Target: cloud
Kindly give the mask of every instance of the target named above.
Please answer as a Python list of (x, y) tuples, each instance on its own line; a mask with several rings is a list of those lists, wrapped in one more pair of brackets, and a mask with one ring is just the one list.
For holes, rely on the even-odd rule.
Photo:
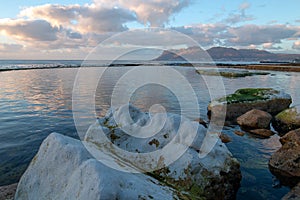
[(279, 50), (283, 48), (279, 46), (274, 46), (274, 44), (270, 42), (268, 43), (263, 43), (262, 46), (264, 49), (271, 50)]
[[(0, 19), (0, 33), (13, 42), (17, 43), (16, 46), (12, 45), (0, 45), (0, 51), (4, 49), (14, 51), (13, 49), (17, 50), (37, 53), (42, 52), (46, 54), (59, 55), (63, 52), (77, 52), (77, 55), (82, 56), (84, 52), (90, 49), (114, 34), (122, 32), (124, 33), (123, 37), (133, 44), (138, 45), (138, 43), (153, 45), (158, 45), (167, 42), (174, 41), (174, 38), (163, 37), (163, 31), (150, 35), (152, 36), (140, 34), (134, 38), (123, 31), (129, 30), (128, 25), (131, 22), (143, 24), (146, 26), (163, 26), (167, 25), (172, 16), (191, 4), (193, 0), (134, 0), (130, 1), (120, 0), (95, 0), (91, 3), (82, 5), (74, 4), (68, 5), (48, 4), (24, 8), (17, 17), (16, 19)], [(220, 16), (228, 16), (220, 22), (204, 24), (195, 24), (170, 28), (188, 35), (198, 42), (203, 48), (214, 46), (231, 46), (241, 48), (261, 48), (274, 50), (280, 48), (279, 44), (286, 40), (290, 40), (295, 43), (288, 48), (299, 49), (300, 26), (283, 24), (280, 24), (276, 21), (271, 21), (266, 25), (257, 25), (240, 23), (243, 22), (253, 20), (254, 16), (248, 15), (248, 9), (252, 7), (247, 1), (238, 6), (235, 10), (226, 15), (226, 13)], [(116, 41), (116, 43), (122, 43), (122, 41)], [(175, 42), (175, 45), (180, 45)]]
[(23, 49), (23, 46), (18, 44), (7, 44), (3, 43), (1, 44), (0, 42), (0, 51), (2, 54), (8, 52), (17, 52)]
[(296, 41), (293, 43), (293, 44), (292, 48), (298, 50), (300, 50), (300, 40)]
[[(247, 48), (260, 47), (269, 50), (278, 50), (283, 48), (277, 45), (286, 40), (296, 40), (299, 38), (300, 26), (291, 26), (283, 24), (271, 25), (244, 25), (233, 27), (227, 25), (223, 23), (217, 23), (215, 24), (197, 24), (190, 26), (186, 26), (176, 27), (172, 28), (177, 31), (181, 32), (191, 37), (195, 40), (202, 46), (230, 46), (242, 48)], [(295, 47), (298, 45), (294, 45)]]
[(121, 0), (94, 0), (93, 4), (88, 4), (81, 6), (77, 4), (69, 5), (45, 4), (45, 5), (29, 7), (24, 9), (20, 12), (19, 17), (23, 17), (33, 19), (42, 19), (48, 21), (52, 25), (57, 27), (61, 26), (75, 30), (81, 33), (87, 33), (92, 32), (96, 33), (111, 32), (118, 32), (127, 30), (126, 23), (135, 21), (153, 26), (163, 26), (168, 21), (171, 16), (190, 4), (190, 0), (157, 0), (153, 1), (149, 0), (144, 1), (136, 0), (129, 1)]
[(81, 34), (77, 32), (75, 32), (71, 30), (67, 30), (66, 32), (68, 37), (72, 39), (82, 39), (82, 34)]
[(251, 44), (258, 45), (265, 43), (281, 43), (282, 39), (287, 39), (293, 37), (299, 31), (299, 27), (292, 27), (285, 25), (268, 25), (270, 26), (264, 25), (261, 26), (257, 25), (243, 25), (245, 26), (236, 27), (232, 27), (228, 28), (228, 32), (230, 36), (232, 37), (227, 40), (227, 44), (234, 45), (242, 45), (246, 46)]
[(195, 25), (189, 26), (173, 27), (173, 30), (175, 30), (185, 34), (191, 37), (198, 42), (201, 46), (206, 46), (219, 45), (223, 44), (221, 40), (226, 37), (224, 37), (224, 33), (227, 30), (228, 26), (224, 24), (197, 24)]
[(46, 4), (46, 5), (31, 7), (25, 9), (21, 11), (20, 16), (23, 17), (28, 17), (31, 19), (45, 19), (54, 26), (58, 27), (61, 26), (65, 28), (73, 29), (81, 33), (86, 33), (93, 32), (97, 33), (110, 32), (118, 32), (123, 31), (128, 29), (124, 24), (129, 22), (137, 20), (133, 13), (126, 9), (114, 7), (101, 6), (97, 6), (93, 4), (89, 5), (79, 6), (81, 5), (56, 5)]
[(28, 20), (20, 19), (12, 20), (10, 19), (0, 20), (0, 30), (2, 30), (5, 34), (6, 35), (15, 38), (19, 40), (27, 40), (48, 41), (53, 41), (57, 39), (57, 34), (59, 30), (57, 27), (52, 27), (50, 23), (44, 20)]
[(249, 8), (250, 8), (250, 4), (247, 2), (243, 2), (243, 3), (239, 5), (239, 10), (244, 11)]
[(222, 22), (230, 24), (236, 24), (242, 22), (254, 20), (254, 17), (246, 14), (246, 10), (252, 6), (247, 2), (245, 2), (239, 5), (237, 13), (235, 12), (230, 13), (227, 18), (225, 18)]
[(145, 24), (149, 23), (152, 26), (162, 26), (167, 22), (169, 21), (170, 16), (178, 12), (191, 3), (191, 0), (157, 0), (153, 1), (149, 0), (144, 1), (136, 0), (126, 1), (128, 0), (118, 0), (117, 2), (123, 7), (125, 7), (135, 12), (139, 21)]
[(223, 21), (226, 23), (232, 24), (236, 24), (242, 22), (255, 20), (254, 19), (252, 16), (243, 14), (241, 13), (237, 14), (231, 14)]

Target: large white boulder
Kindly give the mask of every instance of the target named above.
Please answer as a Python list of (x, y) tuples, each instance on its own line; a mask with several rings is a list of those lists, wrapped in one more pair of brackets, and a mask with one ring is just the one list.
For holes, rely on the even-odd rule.
[(18, 200), (29, 200), (68, 199), (73, 200), (78, 199), (82, 200), (93, 199), (145, 199), (179, 199), (176, 194), (175, 190), (169, 187), (161, 185), (158, 180), (143, 174), (133, 174), (121, 172), (108, 167), (93, 158), (79, 140), (74, 139), (56, 133), (52, 133), (45, 139), (40, 148), (39, 151), (22, 177), (19, 183), (15, 197)]
[[(219, 198), (224, 199), (229, 199), (233, 198), (238, 187), (241, 179), (239, 164), (221, 141), (216, 133), (211, 133), (204, 127), (179, 115), (167, 113), (145, 113), (130, 105), (125, 105), (115, 109), (111, 109), (109, 113), (103, 118), (90, 127), (84, 139), (88, 142), (87, 148), (100, 160), (104, 159), (103, 154), (107, 155), (113, 152), (117, 154), (119, 159), (126, 160), (129, 165), (159, 180), (164, 184), (170, 185), (177, 190), (188, 194), (192, 198), (199, 196), (211, 199)], [(128, 171), (119, 165), (114, 167), (126, 171)], [(110, 137), (110, 141), (105, 140)], [(105, 163), (109, 165), (112, 163)]]
[(218, 138), (218, 133), (208, 133), (206, 128), (179, 115), (162, 113), (151, 114), (142, 112), (133, 106), (124, 105), (116, 109), (111, 109), (105, 117), (100, 119), (90, 127), (86, 134), (83, 142), (54, 133), (49, 136), (42, 144), (39, 151), (22, 177), (17, 190), (16, 199), (155, 199), (233, 199), (240, 183), (241, 176), (238, 162), (232, 156), (226, 147)]

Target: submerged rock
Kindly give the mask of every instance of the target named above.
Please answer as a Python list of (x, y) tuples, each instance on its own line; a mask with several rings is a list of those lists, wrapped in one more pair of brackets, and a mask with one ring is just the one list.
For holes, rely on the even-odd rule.
[(208, 128), (208, 123), (204, 120), (200, 118), (196, 118), (198, 119), (193, 120), (197, 122), (206, 128)]
[(272, 120), (272, 116), (268, 113), (267, 112), (255, 109), (253, 109), (249, 111), (237, 118), (237, 123), (241, 126), (246, 128), (255, 129), (264, 129), (269, 128), (271, 120)]
[(245, 134), (243, 131), (235, 130), (234, 133), (239, 136), (244, 136)]
[(299, 105), (297, 109), (297, 107), (291, 107), (293, 108), (286, 109), (275, 116), (275, 118), (272, 124), (275, 129), (277, 130), (280, 135), (283, 135), (288, 132), (295, 129), (300, 128), (300, 114), (298, 110), (299, 109)]
[(220, 136), (220, 138), (223, 143), (227, 143), (232, 141), (232, 140), (227, 134), (221, 133)]
[(268, 138), (275, 134), (273, 131), (266, 129), (252, 129), (254, 130), (249, 130), (249, 133), (259, 136), (263, 138)]
[(298, 130), (291, 131), (281, 138), (280, 141), (282, 143), (282, 147), (276, 152), (271, 156), (269, 163), (269, 167), (272, 173), (278, 177), (285, 185), (293, 185), (299, 182), (300, 180), (300, 129), (296, 129)]
[(209, 104), (208, 109), (208, 114), (209, 118), (215, 121), (220, 120), (225, 116), (225, 120), (228, 121), (236, 122), (236, 118), (253, 109), (258, 109), (270, 113), (271, 115), (275, 115), (287, 108), (288, 108), (292, 101), (291, 96), (281, 91), (276, 90), (269, 88), (247, 88), (243, 89), (239, 89), (234, 93), (218, 99), (214, 100)]
[[(154, 114), (144, 113), (130, 105), (129, 112), (124, 106), (117, 109), (113, 109), (104, 117), (90, 127), (83, 142), (54, 133), (47, 137), (42, 144), (39, 151), (20, 180), (16, 195), (16, 199), (153, 199), (233, 199), (240, 183), (241, 175), (238, 162), (232, 156), (224, 144), (218, 138), (211, 148), (202, 148), (202, 146), (211, 146), (204, 140), (213, 141), (219, 135), (213, 134), (206, 134), (207, 129), (198, 123), (190, 121), (178, 115), (169, 114), (165, 115), (160, 113)], [(145, 157), (148, 153), (159, 152), (160, 150), (167, 151), (164, 147), (173, 141), (173, 145), (167, 154), (157, 157), (155, 153)], [(191, 146), (187, 146), (187, 140), (195, 129), (197, 134)], [(173, 157), (183, 147), (187, 147), (180, 158)], [(201, 151), (208, 151), (206, 156), (200, 157)], [(154, 171), (143, 171), (149, 167), (155, 169)], [(167, 163), (172, 157), (176, 158), (172, 163)], [(119, 154), (120, 149), (126, 154)], [(135, 153), (142, 157), (135, 157)], [(89, 152), (98, 159), (93, 158)], [(182, 134), (178, 139), (177, 134)], [(105, 137), (101, 136), (102, 132)]]

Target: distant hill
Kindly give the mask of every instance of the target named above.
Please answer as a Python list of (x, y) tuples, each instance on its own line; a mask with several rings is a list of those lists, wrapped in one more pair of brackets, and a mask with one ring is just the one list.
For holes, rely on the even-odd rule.
[[(213, 47), (206, 51), (211, 57), (215, 61), (266, 61), (287, 62), (291, 62), (296, 59), (300, 59), (300, 54), (284, 54), (272, 53), (264, 50), (252, 49), (240, 49), (221, 47)], [(191, 61), (201, 61), (201, 57), (206, 54), (204, 50), (201, 50), (197, 47), (188, 47), (190, 48), (169, 51), (165, 51), (157, 58), (155, 60), (163, 61), (164, 60), (171, 61), (169, 60), (178, 61), (184, 61), (183, 57), (187, 58)]]

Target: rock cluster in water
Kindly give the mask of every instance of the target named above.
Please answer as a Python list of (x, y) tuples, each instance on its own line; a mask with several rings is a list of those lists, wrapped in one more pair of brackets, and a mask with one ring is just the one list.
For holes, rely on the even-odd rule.
[[(278, 177), (282, 184), (294, 187), (283, 199), (300, 199), (300, 148), (300, 119), (299, 106), (288, 108), (292, 102), (291, 96), (281, 91), (267, 88), (247, 88), (237, 90), (235, 93), (215, 100), (210, 103), (208, 107), (208, 114), (210, 118), (217, 122), (222, 120), (221, 116), (226, 123), (236, 123), (240, 125), (241, 129), (247, 132), (263, 138), (267, 138), (275, 134), (270, 128), (270, 123), (281, 137), (280, 140), (282, 147), (272, 155), (269, 161), (269, 167), (271, 172)], [(240, 131), (236, 134), (242, 135)]]
[[(83, 142), (59, 134), (53, 133), (46, 138), (21, 179), (16, 192), (16, 199), (141, 199), (233, 199), (240, 183), (241, 175), (238, 162), (231, 154), (223, 143), (217, 139), (215, 144), (209, 148), (201, 148), (210, 144), (205, 142), (216, 139), (217, 135), (208, 133), (205, 127), (175, 114), (165, 114), (159, 113), (153, 114), (145, 113), (132, 106), (126, 105), (116, 109), (111, 109), (109, 113), (90, 127)], [(168, 153), (166, 157), (160, 156), (139, 157), (133, 160), (133, 153), (141, 155), (161, 150), (173, 140), (174, 149)], [(170, 164), (166, 163), (182, 146), (187, 148), (180, 157)], [(138, 171), (142, 168), (146, 168), (153, 164), (154, 171), (141, 171), (141, 173), (128, 173), (128, 171)], [(191, 146), (185, 143), (195, 129), (196, 134)], [(117, 153), (118, 148), (130, 152), (123, 155)], [(110, 142), (104, 142), (102, 133)], [(198, 155), (206, 151), (207, 155), (202, 157)], [(146, 138), (138, 137), (144, 135), (150, 136)], [(96, 159), (91, 155), (98, 155)], [(181, 137), (175, 138), (180, 133)], [(152, 131), (157, 134), (151, 135)], [(117, 168), (125, 170), (121, 171)]]
[(212, 101), (208, 106), (208, 114), (211, 119), (218, 120), (218, 119), (223, 120), (222, 118), (225, 112), (225, 120), (229, 122), (236, 122), (237, 117), (238, 117), (253, 109), (261, 110), (270, 113), (271, 115), (275, 115), (287, 108), (292, 102), (291, 96), (287, 94), (282, 91), (275, 90), (270, 88), (247, 88), (243, 89), (239, 89), (234, 93), (226, 96)]

